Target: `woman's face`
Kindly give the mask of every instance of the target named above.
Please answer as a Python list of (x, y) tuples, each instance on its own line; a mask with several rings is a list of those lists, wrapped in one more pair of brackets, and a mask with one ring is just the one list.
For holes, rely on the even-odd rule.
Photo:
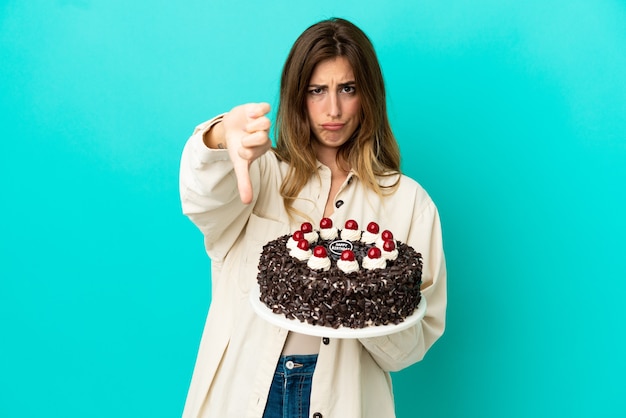
[(309, 83), (306, 102), (310, 125), (319, 146), (329, 148), (337, 148), (348, 141), (359, 125), (360, 121), (360, 101), (352, 68), (347, 59), (342, 56), (320, 62), (315, 68)]

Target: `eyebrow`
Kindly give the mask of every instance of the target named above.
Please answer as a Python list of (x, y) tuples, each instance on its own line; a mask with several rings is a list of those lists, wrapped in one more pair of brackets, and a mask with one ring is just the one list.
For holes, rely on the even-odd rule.
[[(348, 82), (340, 83), (339, 82), (338, 87), (343, 87), (355, 85), (357, 83), (354, 81), (346, 81)], [(313, 83), (308, 85), (309, 88), (313, 87), (318, 88), (327, 88), (328, 86), (329, 85), (321, 84), (315, 84)]]

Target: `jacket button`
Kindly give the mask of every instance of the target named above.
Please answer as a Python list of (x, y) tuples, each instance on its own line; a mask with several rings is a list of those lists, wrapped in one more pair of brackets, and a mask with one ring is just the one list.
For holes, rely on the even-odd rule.
[(342, 200), (338, 200), (335, 204), (336, 208), (340, 208), (344, 203), (344, 201)]
[(330, 341), (328, 337), (323, 337), (322, 342), (324, 343), (322, 344), (328, 345)]
[(323, 415), (321, 413), (317, 412), (316, 411), (313, 415), (313, 418), (323, 418)]

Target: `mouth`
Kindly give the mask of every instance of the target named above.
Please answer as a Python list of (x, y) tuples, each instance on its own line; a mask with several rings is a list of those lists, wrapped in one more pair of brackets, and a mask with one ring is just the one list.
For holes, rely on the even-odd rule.
[(337, 131), (343, 128), (345, 124), (343, 123), (323, 123), (325, 124), (321, 124), (321, 125), (325, 130), (332, 131)]

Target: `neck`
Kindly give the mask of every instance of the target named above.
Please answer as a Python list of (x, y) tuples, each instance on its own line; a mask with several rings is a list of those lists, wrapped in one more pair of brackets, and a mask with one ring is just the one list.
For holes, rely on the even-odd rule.
[(338, 173), (346, 174), (350, 171), (350, 166), (341, 156), (336, 148), (317, 147), (319, 148), (316, 151), (316, 156), (319, 161), (330, 169), (333, 174)]

